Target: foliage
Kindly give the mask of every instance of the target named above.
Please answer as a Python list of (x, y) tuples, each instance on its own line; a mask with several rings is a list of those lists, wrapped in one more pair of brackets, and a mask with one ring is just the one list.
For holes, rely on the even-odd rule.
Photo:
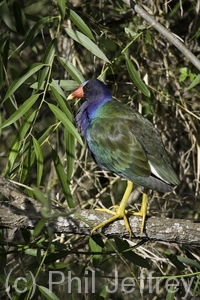
[[(150, 214), (154, 215), (184, 218), (198, 218), (199, 164), (200, 149), (199, 126), (199, 75), (196, 69), (171, 45), (140, 17), (132, 13), (122, 1), (37, 1), (1, 0), (0, 5), (0, 66), (1, 114), (0, 123), (1, 143), (0, 147), (1, 157), (0, 167), (4, 176), (22, 184), (26, 193), (35, 198), (43, 204), (42, 218), (33, 231), (27, 229), (7, 237), (7, 231), (2, 229), (0, 234), (1, 286), (0, 291), (1, 299), (5, 299), (9, 293), (13, 299), (66, 299), (66, 294), (73, 299), (129, 299), (131, 294), (136, 299), (140, 299), (142, 294), (147, 299), (179, 299), (185, 296), (187, 285), (190, 293), (199, 296), (199, 250), (163, 244), (149, 245), (138, 241), (107, 240), (103, 236), (99, 239), (71, 235), (67, 236), (54, 236), (49, 222), (48, 230), (44, 230), (44, 225), (48, 220), (52, 200), (66, 206), (68, 211), (76, 206), (84, 208), (95, 208), (97, 200), (107, 207), (119, 202), (124, 189), (124, 182), (119, 180), (111, 174), (98, 169), (89, 157), (87, 151), (74, 123), (74, 116), (78, 106), (70, 106), (66, 99), (68, 94), (87, 78), (99, 77), (107, 83), (114, 97), (135, 107), (156, 124), (172, 157), (173, 164), (182, 182), (173, 195), (164, 195), (162, 199), (155, 191), (150, 194)], [(189, 47), (195, 54), (199, 53), (199, 27), (198, 9), (193, 1), (168, 3), (148, 1), (148, 8), (160, 23), (185, 39)], [(130, 199), (130, 205), (134, 205), (135, 200), (139, 203), (137, 188), (134, 199)], [(54, 283), (50, 291), (50, 274)], [(26, 280), (18, 280), (16, 289), (16, 280), (20, 276)], [(115, 284), (120, 284), (114, 293)], [(5, 281), (9, 288), (5, 291)], [(150, 290), (150, 278), (153, 282)], [(33, 284), (36, 280), (36, 290)]]

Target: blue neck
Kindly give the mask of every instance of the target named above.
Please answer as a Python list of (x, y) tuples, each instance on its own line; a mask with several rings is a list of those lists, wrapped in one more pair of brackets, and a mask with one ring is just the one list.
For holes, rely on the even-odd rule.
[(86, 131), (89, 124), (92, 119), (98, 117), (100, 114), (100, 107), (110, 100), (112, 100), (112, 97), (109, 90), (105, 84), (101, 81), (96, 79), (91, 79), (83, 83), (83, 86), (84, 102), (81, 106), (76, 117), (77, 124), (82, 135), (86, 136)]
[(99, 116), (99, 108), (107, 102), (111, 100), (113, 98), (105, 100), (102, 102), (98, 103), (94, 103), (91, 105), (92, 104), (88, 101), (85, 101), (81, 106), (76, 116), (76, 120), (79, 130), (84, 137), (86, 134), (87, 127), (88, 127), (91, 120)]

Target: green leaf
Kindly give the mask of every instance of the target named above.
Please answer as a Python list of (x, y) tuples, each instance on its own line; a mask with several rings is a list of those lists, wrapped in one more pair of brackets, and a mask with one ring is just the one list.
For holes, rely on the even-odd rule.
[(25, 249), (25, 253), (32, 256), (36, 257), (37, 255), (37, 249), (33, 249), (29, 248), (30, 249)]
[(76, 81), (72, 80), (60, 80), (59, 83), (61, 87), (62, 87), (64, 91), (71, 91), (76, 89), (76, 87), (77, 89), (79, 85)]
[(21, 231), (21, 233), (26, 244), (29, 244), (31, 241), (31, 234), (29, 229), (22, 228)]
[(11, 85), (7, 91), (5, 96), (3, 100), (4, 103), (20, 86), (30, 77), (43, 67), (46, 66), (42, 63), (35, 63), (33, 64), (21, 72), (17, 78), (13, 81)]
[(38, 80), (38, 90), (40, 89), (45, 80), (49, 70), (52, 63), (53, 58), (56, 51), (57, 40), (56, 38), (51, 41), (46, 50), (44, 56), (42, 60), (42, 63), (50, 66), (45, 67), (41, 70), (39, 71)]
[(60, 300), (50, 289), (40, 285), (37, 285), (38, 289), (39, 289), (43, 296), (45, 296), (46, 299), (51, 300)]
[(39, 221), (34, 228), (33, 235), (33, 237), (37, 237), (41, 232), (45, 226), (46, 222), (46, 219), (44, 218), (40, 219)]
[(179, 70), (180, 74), (181, 74), (179, 78), (179, 82), (182, 82), (186, 80), (188, 76), (189, 78), (191, 74), (191, 73), (190, 69), (186, 67), (181, 68)]
[(50, 86), (51, 90), (53, 94), (53, 95), (60, 106), (62, 110), (66, 115), (69, 120), (72, 121), (73, 121), (73, 117), (66, 104), (68, 103), (68, 102), (64, 94), (64, 92), (63, 94), (62, 92), (63, 96), (61, 96), (61, 92), (59, 87), (57, 83), (55, 82), (53, 82)]
[(127, 69), (131, 78), (133, 82), (136, 86), (145, 96), (150, 97), (150, 92), (144, 83), (139, 76), (134, 66), (131, 61), (127, 56), (126, 58), (126, 63)]
[(185, 268), (184, 264), (179, 260), (177, 256), (169, 252), (165, 252), (165, 253), (170, 261), (175, 265), (177, 269), (182, 270), (186, 269)]
[(31, 29), (28, 34), (21, 48), (20, 47), (21, 52), (23, 50), (32, 43), (34, 39), (46, 25), (50, 24), (53, 20), (53, 18), (51, 17), (43, 17), (45, 18), (40, 19)]
[(102, 252), (102, 247), (98, 245), (94, 239), (90, 237), (89, 240), (89, 244), (92, 252)]
[(66, 100), (66, 97), (64, 92), (61, 87), (60, 81), (52, 79), (52, 81), (50, 85), (49, 84), (50, 88), (52, 87), (59, 93), (62, 98)]
[(4, 128), (12, 124), (18, 120), (20, 118), (26, 114), (27, 112), (33, 105), (37, 100), (40, 95), (38, 94), (34, 94), (36, 95), (33, 95), (24, 102), (19, 108), (19, 109), (14, 112), (1, 126), (1, 128)]
[(105, 244), (104, 246), (104, 241), (103, 241), (101, 236), (96, 235), (92, 235), (91, 237), (94, 241), (99, 247), (104, 248)]
[(36, 112), (35, 111), (26, 116), (21, 126), (18, 130), (17, 134), (13, 142), (12, 143), (10, 148), (8, 160), (4, 174), (4, 176), (5, 176), (12, 171), (13, 165), (17, 157), (23, 152), (23, 147), (22, 149), (21, 145), (26, 134), (29, 131), (33, 121), (35, 117)]
[(90, 39), (94, 41), (95, 40), (93, 35), (90, 29), (78, 14), (74, 11), (70, 9), (70, 18), (73, 23)]
[(73, 135), (65, 128), (64, 131), (64, 139), (66, 147), (67, 165), (67, 181), (70, 182), (74, 167), (75, 153), (75, 139)]
[[(176, 282), (174, 286), (173, 283), (174, 282), (170, 283), (171, 287), (170, 285), (170, 288), (168, 288), (168, 292), (166, 298), (166, 300), (174, 300), (174, 298), (177, 286), (176, 288), (176, 284), (177, 284)], [(173, 277), (172, 280), (173, 281)]]
[(63, 124), (70, 133), (76, 138), (79, 143), (83, 146), (83, 143), (81, 138), (78, 132), (78, 131), (71, 122), (66, 116), (59, 108), (52, 104), (48, 103), (48, 105), (51, 110), (54, 114)]
[(149, 31), (146, 31), (146, 37), (145, 35), (146, 39), (146, 42), (151, 45), (152, 45), (152, 39), (150, 34)]
[(59, 57), (60, 61), (63, 66), (71, 76), (74, 80), (80, 84), (84, 82), (85, 80), (85, 79), (77, 68), (69, 61), (68, 61), (65, 59), (61, 57)]
[(60, 15), (62, 20), (64, 20), (66, 12), (66, 0), (57, 0), (57, 3)]
[(126, 251), (128, 252), (123, 252), (122, 255), (128, 260), (135, 265), (137, 265), (144, 268), (151, 269), (151, 267), (147, 259), (146, 259), (132, 251)]
[[(61, 259), (65, 257), (66, 259), (66, 257), (69, 253), (69, 251), (61, 251), (64, 249), (58, 249), (60, 250), (56, 253), (50, 254), (45, 258), (44, 264), (47, 265)], [(54, 244), (56, 243), (55, 241)], [(65, 248), (66, 250), (66, 245)]]
[(40, 186), (43, 173), (44, 161), (42, 151), (40, 146), (37, 140), (33, 136), (33, 144), (36, 156), (37, 164), (37, 184), (38, 188)]
[(32, 149), (32, 138), (31, 141), (29, 144), (27, 153), (23, 153), (24, 155), (20, 165), (20, 182), (23, 183), (27, 184), (31, 178), (32, 172), (31, 168), (35, 161), (35, 154)]
[(29, 30), (29, 25), (28, 23), (25, 15), (19, 4), (15, 1), (13, 4), (13, 13), (15, 20), (17, 31), (21, 34), (25, 36)]
[(8, 58), (9, 52), (9, 45), (10, 41), (9, 37), (7, 33), (0, 35), (0, 51), (1, 61), (2, 59), (0, 66), (0, 90), (5, 84), (5, 73), (7, 69)]
[(0, 7), (0, 12), (1, 20), (2, 18), (4, 22), (7, 26), (7, 27), (13, 31), (16, 31), (16, 28), (14, 24), (14, 20), (12, 19), (11, 14), (8, 7), (7, 1), (4, 1), (2, 5)]
[(197, 260), (181, 256), (177, 256), (177, 258), (180, 262), (189, 266), (194, 267), (200, 269), (200, 264)]
[[(96, 253), (94, 252), (102, 252), (102, 247), (101, 247), (96, 243), (94, 239), (90, 237), (89, 240), (89, 244), (92, 251), (92, 252)], [(94, 267), (98, 267), (101, 256), (101, 254), (94, 254), (93, 257), (93, 263)]]
[(190, 87), (188, 87), (183, 91), (187, 91), (193, 88), (200, 83), (200, 75), (199, 73), (196, 77), (189, 86)]
[(110, 62), (103, 52), (99, 49), (99, 47), (86, 36), (80, 32), (78, 31), (76, 31), (70, 28), (65, 28), (66, 33), (74, 40), (81, 44), (81, 45), (87, 49), (96, 56), (105, 61), (108, 63), (110, 63)]
[(51, 201), (46, 197), (44, 195), (40, 190), (34, 187), (33, 193), (38, 201), (48, 210), (50, 210), (51, 206)]
[(117, 248), (124, 257), (132, 263), (141, 267), (145, 268), (150, 269), (151, 267), (147, 259), (145, 259), (134, 252), (133, 252), (131, 247), (130, 249), (128, 242), (126, 241), (124, 241), (118, 238), (115, 238), (115, 241)]
[[(52, 82), (50, 85), (54, 85), (52, 83), (55, 82), (65, 91), (70, 91), (74, 90), (79, 87), (79, 85), (76, 81), (72, 80), (52, 80)], [(39, 88), (38, 87), (38, 82), (34, 82), (30, 87), (30, 88), (35, 89)], [(40, 88), (40, 90), (43, 90), (44, 88), (44, 83), (43, 83)], [(49, 88), (48, 89), (49, 91)]]
[(63, 192), (66, 198), (66, 200), (68, 204), (69, 208), (74, 208), (74, 203), (72, 198), (70, 189), (69, 184), (67, 181), (67, 177), (65, 172), (61, 161), (57, 153), (53, 148), (52, 150), (52, 154), (53, 160), (57, 175), (58, 175), (59, 180), (62, 187)]

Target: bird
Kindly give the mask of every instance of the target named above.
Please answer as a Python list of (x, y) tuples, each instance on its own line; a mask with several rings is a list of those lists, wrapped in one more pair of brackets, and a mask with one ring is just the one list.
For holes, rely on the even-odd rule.
[(75, 117), (78, 129), (80, 133), (84, 138), (90, 155), (94, 161), (100, 168), (110, 171), (118, 176), (127, 180), (127, 186), (125, 192), (119, 205), (114, 206), (115, 211), (106, 208), (98, 210), (111, 214), (110, 218), (94, 227), (93, 226), (92, 233), (118, 219), (124, 219), (125, 227), (131, 237), (132, 233), (127, 216), (130, 212), (126, 208), (129, 197), (135, 184), (139, 185), (144, 187), (140, 211), (132, 212), (133, 214), (142, 218), (141, 229), (141, 236), (143, 234), (147, 209), (148, 200), (147, 193), (149, 189), (158, 191), (162, 193), (171, 192), (175, 186), (179, 184), (179, 180), (174, 170), (171, 165), (169, 157), (165, 149), (160, 135), (151, 122), (136, 110), (132, 108), (128, 105), (113, 99), (109, 89), (101, 80), (93, 78), (84, 82), (66, 98), (70, 100), (78, 98), (82, 98), (83, 101)]

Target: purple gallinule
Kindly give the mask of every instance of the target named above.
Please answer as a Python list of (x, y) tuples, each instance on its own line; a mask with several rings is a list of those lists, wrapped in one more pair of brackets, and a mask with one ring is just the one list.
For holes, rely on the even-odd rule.
[(109, 219), (93, 228), (92, 232), (102, 227), (119, 218), (123, 218), (125, 223), (126, 229), (131, 235), (132, 233), (127, 218), (128, 211), (125, 208), (133, 187), (133, 183), (145, 187), (142, 199), (142, 205), (139, 212), (131, 212), (135, 215), (142, 216), (141, 235), (143, 232), (145, 220), (147, 212), (147, 193), (146, 189), (151, 189), (162, 193), (171, 192), (174, 186), (179, 184), (179, 179), (171, 166), (170, 161), (159, 134), (150, 121), (143, 117), (140, 113), (126, 105), (119, 102), (113, 99), (110, 92), (107, 87), (102, 81), (95, 79), (90, 79), (82, 84), (78, 89), (70, 94), (68, 99), (83, 98), (83, 102), (76, 116), (76, 122), (81, 133), (84, 137), (90, 154), (97, 165), (104, 169), (112, 172), (128, 180), (127, 187), (119, 206), (115, 206), (115, 211), (108, 209), (98, 209), (107, 212), (113, 215)]

